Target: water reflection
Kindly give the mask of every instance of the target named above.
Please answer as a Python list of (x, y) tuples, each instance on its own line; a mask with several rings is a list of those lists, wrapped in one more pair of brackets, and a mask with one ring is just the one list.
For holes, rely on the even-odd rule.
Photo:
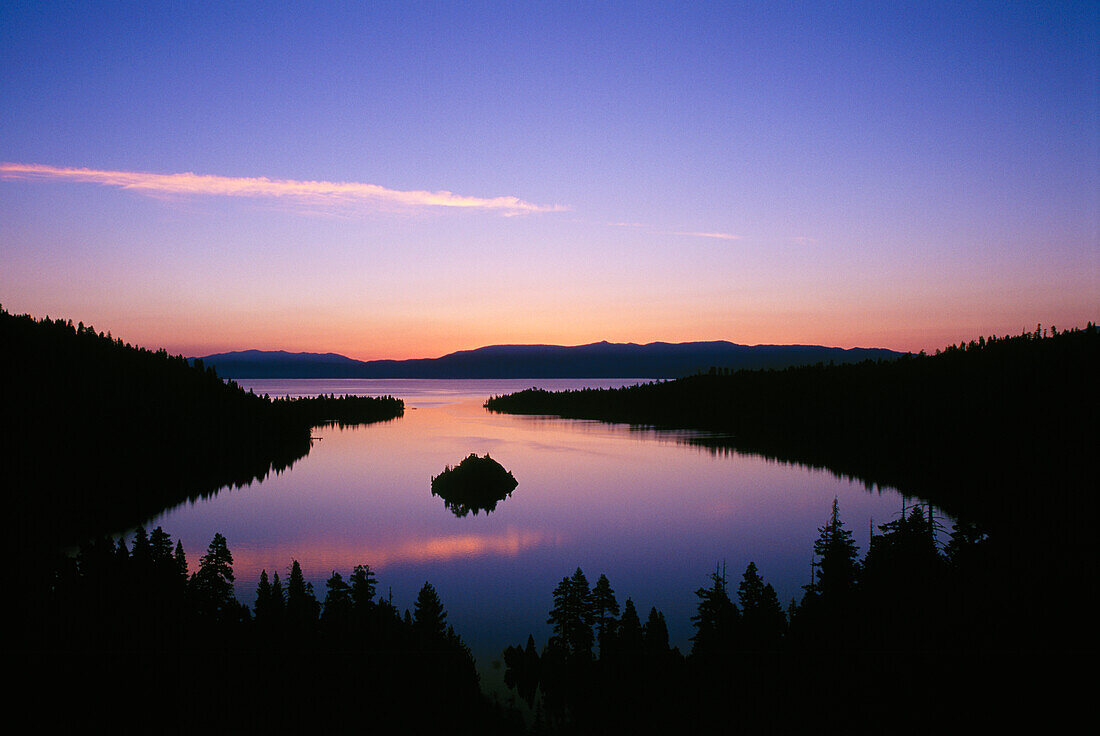
[[(550, 608), (549, 590), (579, 566), (594, 576), (606, 572), (622, 598), (632, 597), (641, 611), (655, 605), (666, 614), (673, 645), (689, 646), (695, 589), (703, 586), (717, 561), (741, 570), (752, 560), (786, 604), (809, 581), (812, 546), (835, 498), (862, 551), (867, 550), (869, 526), (897, 519), (904, 500), (893, 490), (867, 494), (862, 484), (819, 470), (707, 446), (702, 433), (657, 431), (591, 422), (490, 414), (480, 406), (487, 396), (515, 388), (507, 382), (426, 382), (423, 394), (407, 381), (404, 394), (391, 381), (361, 382), (354, 389), (400, 396), (409, 408), (401, 419), (376, 426), (315, 429), (322, 439), (293, 468), (243, 490), (174, 509), (149, 522), (181, 539), (193, 565), (216, 531), (225, 535), (234, 554), (238, 598), (250, 605), (261, 568), (284, 574), (291, 559), (297, 559), (317, 590), (334, 570), (346, 575), (356, 564), (367, 563), (378, 572), (380, 591), (391, 591), (397, 604), (409, 606), (426, 579), (431, 581), (446, 605), (450, 621), (484, 663), (498, 656), (504, 645), (549, 633), (538, 628)], [(524, 486), (491, 514), (457, 517), (425, 490), (440, 469), (471, 452), (500, 459)], [(303, 394), (342, 393), (349, 382), (331, 381), (300, 387)], [(270, 386), (248, 386), (259, 392), (277, 394)]]
[[(307, 561), (330, 571), (346, 572), (368, 560), (371, 568), (386, 569), (395, 565), (472, 560), (489, 556), (516, 557), (537, 547), (561, 544), (564, 540), (562, 536), (545, 532), (510, 528), (498, 533), (456, 534), (424, 538), (399, 537), (373, 540), (366, 544), (347, 539), (318, 539), (295, 543), (233, 549), (235, 570), (282, 570), (292, 558), (301, 560), (303, 550), (308, 552)], [(247, 589), (238, 592), (243, 599), (250, 599), (253, 580), (247, 578)]]

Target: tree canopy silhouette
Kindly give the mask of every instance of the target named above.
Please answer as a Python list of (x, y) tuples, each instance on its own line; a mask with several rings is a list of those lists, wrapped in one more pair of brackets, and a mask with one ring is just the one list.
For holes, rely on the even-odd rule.
[(475, 515), (482, 510), (488, 513), (494, 511), (498, 502), (508, 497), (518, 484), (513, 475), (487, 454), (483, 458), (472, 453), (455, 466), (446, 466), (442, 472), (431, 479), (432, 494), (443, 498), (447, 507), (457, 516), (464, 517), (472, 511)]

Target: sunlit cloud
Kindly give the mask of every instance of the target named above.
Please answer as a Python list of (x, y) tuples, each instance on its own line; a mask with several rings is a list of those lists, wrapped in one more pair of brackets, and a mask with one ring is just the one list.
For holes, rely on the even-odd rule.
[(541, 205), (528, 202), (513, 196), (501, 196), (488, 198), (460, 195), (449, 191), (395, 190), (378, 185), (358, 182), (305, 181), (262, 177), (239, 177), (186, 173), (161, 174), (136, 171), (117, 171), (53, 166), (38, 164), (1, 163), (0, 178), (12, 179), (63, 181), (89, 183), (129, 190), (152, 196), (170, 195), (257, 198), (289, 203), (315, 209), (375, 208), (392, 207), (404, 209), (449, 208), (488, 211), (507, 216), (523, 214), (563, 211), (568, 209), (560, 205)]

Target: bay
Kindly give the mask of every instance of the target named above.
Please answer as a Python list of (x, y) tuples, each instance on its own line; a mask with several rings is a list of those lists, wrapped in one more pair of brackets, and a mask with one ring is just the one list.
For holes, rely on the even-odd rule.
[[(327, 578), (335, 571), (346, 577), (355, 565), (368, 563), (378, 576), (380, 595), (410, 610), (419, 587), (430, 581), (437, 589), (453, 625), (485, 669), (508, 644), (522, 644), (531, 632), (540, 647), (550, 633), (546, 622), (554, 586), (580, 566), (593, 585), (600, 574), (607, 574), (621, 604), (632, 597), (643, 621), (653, 605), (665, 614), (673, 644), (689, 651), (697, 588), (709, 585), (708, 575), (724, 565), (734, 593), (746, 565), (752, 560), (785, 604), (800, 597), (811, 573), (812, 547), (836, 497), (843, 519), (863, 553), (873, 526), (899, 518), (906, 500), (894, 489), (872, 488), (824, 471), (733, 452), (717, 452), (695, 443), (708, 433), (646, 429), (581, 420), (493, 414), (483, 409), (485, 398), (534, 386), (551, 390), (629, 385), (643, 379), (476, 380), (260, 379), (237, 382), (259, 394), (301, 396), (321, 394), (392, 395), (406, 400), (404, 417), (364, 427), (315, 427), (313, 450), (289, 469), (264, 481), (170, 509), (151, 521), (182, 541), (193, 569), (216, 531), (226, 535), (233, 555), (237, 598), (251, 605), (261, 569), (286, 579), (291, 561), (297, 559), (322, 600)], [(490, 455), (515, 475), (520, 485), (491, 512), (457, 517), (431, 491), (431, 477), (473, 453)]]

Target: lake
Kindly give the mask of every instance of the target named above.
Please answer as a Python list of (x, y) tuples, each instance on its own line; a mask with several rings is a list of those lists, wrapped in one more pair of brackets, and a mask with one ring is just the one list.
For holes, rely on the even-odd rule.
[[(548, 389), (624, 386), (640, 379), (556, 380), (310, 380), (239, 380), (242, 387), (274, 396), (327, 394), (390, 395), (405, 399), (404, 417), (367, 427), (315, 427), (311, 453), (277, 476), (166, 511), (150, 522), (182, 541), (193, 570), (215, 532), (225, 534), (234, 558), (237, 598), (251, 606), (261, 568), (286, 578), (291, 561), (297, 559), (321, 600), (332, 570), (347, 576), (356, 564), (369, 564), (377, 573), (380, 595), (409, 610), (425, 580), (436, 586), (452, 625), (472, 649), (483, 669), (510, 643), (522, 644), (531, 632), (541, 648), (550, 632), (546, 621), (556, 583), (580, 566), (593, 586), (600, 573), (607, 574), (621, 604), (632, 597), (643, 621), (653, 605), (665, 614), (672, 643), (689, 652), (697, 589), (709, 585), (708, 575), (724, 562), (733, 595), (746, 565), (752, 560), (786, 605), (810, 579), (812, 546), (837, 497), (842, 518), (865, 554), (871, 527), (899, 518), (904, 499), (893, 489), (868, 490), (862, 482), (838, 478), (828, 472), (736, 453), (716, 453), (693, 442), (707, 433), (641, 429), (590, 421), (492, 414), (481, 406), (487, 397), (536, 386)], [(489, 454), (514, 474), (519, 486), (491, 512), (457, 518), (431, 490), (430, 478), (472, 453)]]

